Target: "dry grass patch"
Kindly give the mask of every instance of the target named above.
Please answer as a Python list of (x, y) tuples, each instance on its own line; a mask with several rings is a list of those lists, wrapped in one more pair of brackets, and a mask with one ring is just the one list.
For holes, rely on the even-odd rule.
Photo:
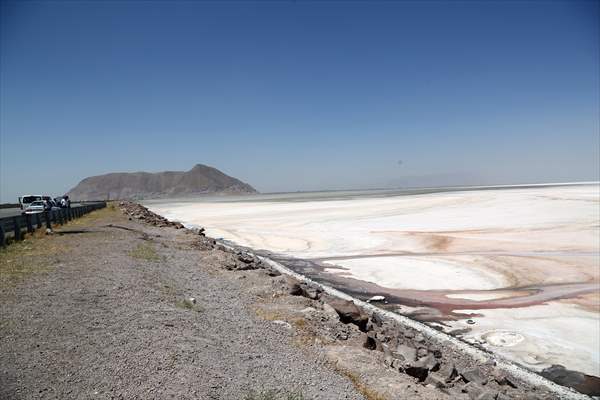
[(293, 391), (283, 391), (267, 390), (265, 391), (255, 391), (251, 392), (244, 397), (244, 400), (309, 400), (305, 398), (301, 392)]
[(101, 209), (95, 210), (79, 218), (74, 219), (69, 222), (63, 226), (78, 226), (91, 224), (108, 219), (113, 219), (116, 217), (124, 217), (123, 215), (113, 202), (107, 204), (107, 207)]
[(295, 335), (292, 343), (301, 348), (305, 347), (309, 347), (316, 344), (325, 344), (329, 341), (320, 335), (315, 329), (312, 323), (306, 319), (303, 315), (296, 311), (285, 308), (279, 308), (273, 303), (259, 303), (254, 310), (257, 316), (264, 320), (273, 321), (285, 321), (294, 327)]
[(387, 398), (374, 390), (368, 388), (366, 384), (361, 380), (359, 376), (351, 371), (336, 366), (335, 369), (342, 374), (349, 378), (356, 390), (364, 396), (368, 400), (387, 400)]
[(262, 319), (270, 321), (279, 320), (286, 320), (286, 315), (281, 312), (277, 310), (260, 308), (256, 308), (255, 311), (257, 315), (258, 316)]
[(133, 249), (128, 253), (131, 257), (138, 259), (155, 262), (161, 260), (161, 258), (156, 251), (153, 246), (147, 243), (139, 244)]
[(69, 250), (69, 245), (59, 238), (47, 236), (41, 230), (36, 232), (32, 235), (28, 235), (23, 241), (14, 242), (8, 246), (0, 250), (0, 286), (4, 287), (16, 283), (31, 273), (46, 272), (50, 270), (50, 265), (58, 262), (57, 256)]
[[(58, 262), (58, 255), (69, 251), (71, 240), (55, 235), (47, 235), (44, 228), (35, 230), (32, 234), (26, 233), (23, 241), (11, 241), (10, 245), (0, 249), (0, 285), (4, 287), (15, 283), (32, 273), (51, 271), (51, 265)], [(115, 207), (110, 207), (94, 211), (80, 218), (75, 219), (63, 225), (54, 225), (53, 228), (56, 233), (67, 232), (74, 227), (80, 227), (89, 225), (97, 221), (121, 215)]]

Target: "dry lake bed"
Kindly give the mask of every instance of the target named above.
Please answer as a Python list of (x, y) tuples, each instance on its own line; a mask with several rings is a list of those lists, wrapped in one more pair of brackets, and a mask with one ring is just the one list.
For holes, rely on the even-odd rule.
[(499, 354), (535, 371), (540, 371), (554, 364), (598, 377), (600, 372), (600, 186), (596, 184), (505, 187), (456, 190), (333, 192), (151, 201), (145, 203), (152, 211), (190, 226), (202, 226), (210, 236), (268, 252), (280, 262), (356, 295), (384, 294), (388, 302), (382, 306), (415, 318)]

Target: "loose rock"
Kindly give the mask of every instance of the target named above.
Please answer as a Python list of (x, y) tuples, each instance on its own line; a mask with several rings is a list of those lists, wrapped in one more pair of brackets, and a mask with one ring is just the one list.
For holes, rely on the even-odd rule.
[(460, 371), (460, 374), (465, 381), (468, 382), (473, 382), (480, 385), (485, 385), (487, 382), (487, 378), (486, 378), (481, 374), (481, 370), (478, 368), (471, 368), (473, 369), (468, 369)]
[(352, 323), (358, 326), (362, 330), (365, 332), (368, 320), (368, 316), (351, 301), (340, 300), (336, 299), (333, 299), (328, 301), (328, 302), (335, 310), (339, 314), (340, 320), (344, 323)]
[(367, 300), (367, 302), (381, 302), (385, 300), (385, 297), (380, 295), (376, 295)]
[(416, 360), (417, 355), (417, 351), (413, 348), (405, 345), (398, 345), (396, 351), (394, 355), (398, 358), (400, 358), (405, 361), (409, 363), (410, 363)]
[(440, 388), (444, 388), (448, 385), (446, 385), (446, 380), (441, 376), (435, 372), (430, 372), (424, 382), (425, 385), (429, 384), (435, 387)]

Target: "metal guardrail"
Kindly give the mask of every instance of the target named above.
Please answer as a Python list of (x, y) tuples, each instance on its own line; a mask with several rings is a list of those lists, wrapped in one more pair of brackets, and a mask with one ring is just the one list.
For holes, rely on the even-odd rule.
[(10, 234), (15, 242), (23, 239), (25, 233), (32, 233), (37, 229), (41, 228), (52, 229), (52, 225), (63, 225), (73, 219), (78, 218), (92, 211), (106, 207), (106, 202), (96, 202), (81, 205), (70, 208), (63, 208), (59, 210), (45, 211), (40, 213), (30, 214), (0, 218), (0, 247), (6, 246)]

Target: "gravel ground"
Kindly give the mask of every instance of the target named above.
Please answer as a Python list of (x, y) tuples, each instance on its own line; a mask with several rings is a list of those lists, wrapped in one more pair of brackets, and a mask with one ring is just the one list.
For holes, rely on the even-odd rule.
[[(3, 277), (0, 298), (2, 305), (0, 332), (0, 399), (109, 399), (114, 398), (243, 399), (253, 392), (272, 390), (279, 392), (277, 398), (332, 399), (363, 399), (349, 378), (333, 370), (320, 352), (294, 344), (292, 331), (284, 325), (259, 318), (253, 307), (262, 294), (248, 289), (246, 280), (221, 269), (218, 252), (194, 249), (192, 233), (172, 228), (157, 228), (129, 220), (115, 209), (105, 209), (64, 226), (51, 236), (26, 240), (0, 253)], [(19, 272), (5, 266), (14, 264), (20, 265)], [(183, 301), (190, 297), (196, 298), (196, 304)]]

